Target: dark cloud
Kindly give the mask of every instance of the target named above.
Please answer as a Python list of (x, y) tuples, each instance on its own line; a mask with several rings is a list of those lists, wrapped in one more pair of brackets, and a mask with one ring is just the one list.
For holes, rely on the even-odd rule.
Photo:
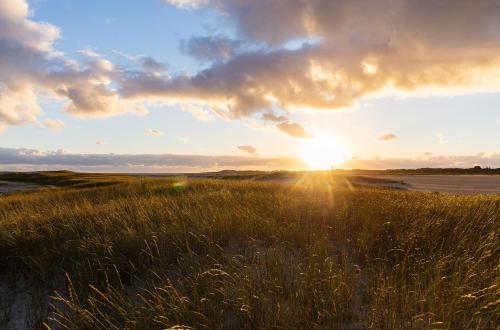
[(237, 147), (238, 149), (247, 153), (253, 156), (255, 156), (257, 153), (257, 149), (254, 147), (250, 145), (242, 145)]
[(241, 41), (228, 38), (221, 35), (215, 35), (217, 36), (194, 37), (188, 40), (181, 41), (180, 50), (185, 54), (191, 56), (200, 61), (224, 61), (233, 57), (241, 45)]
[(298, 169), (304, 166), (302, 161), (294, 158), (270, 158), (235, 156), (184, 155), (164, 154), (138, 154), (134, 155), (120, 154), (73, 154), (62, 151), (45, 151), (23, 148), (19, 149), (5, 148), (0, 148), (0, 170), (35, 169), (72, 169), (86, 171), (101, 171), (105, 169), (109, 171), (134, 172), (190, 172), (226, 169)]
[[(305, 165), (302, 160), (294, 158), (267, 158), (242, 156), (175, 155), (169, 154), (138, 154), (134, 155), (120, 154), (76, 154), (68, 153), (62, 150), (52, 151), (45, 151), (23, 148), (19, 149), (5, 148), (0, 148), (0, 171), (13, 170), (44, 170), (67, 169), (80, 171), (103, 172), (196, 172), (229, 169), (238, 169), (242, 170), (253, 169), (267, 170), (286, 169), (297, 170), (304, 169)], [(377, 157), (369, 159), (353, 158), (340, 166), (344, 168), (379, 169), (437, 167), (446, 168), (452, 167), (467, 168), (477, 165), (484, 167), (500, 168), (500, 154), (491, 154), (482, 153), (474, 155), (452, 156), (426, 155), (414, 158), (387, 158)]]
[(298, 138), (302, 138), (303, 139), (312, 137), (312, 135), (305, 130), (300, 124), (296, 123), (289, 122), (287, 121), (288, 122), (283, 122), (275, 125), (280, 130), (291, 136)]
[(277, 115), (271, 112), (266, 112), (262, 114), (261, 119), (265, 121), (279, 122), (283, 122), (288, 120), (288, 118), (286, 116), (282, 115)]
[(157, 72), (161, 72), (166, 71), (167, 67), (166, 65), (157, 61), (153, 58), (148, 56), (144, 56), (139, 59), (140, 62), (145, 71)]

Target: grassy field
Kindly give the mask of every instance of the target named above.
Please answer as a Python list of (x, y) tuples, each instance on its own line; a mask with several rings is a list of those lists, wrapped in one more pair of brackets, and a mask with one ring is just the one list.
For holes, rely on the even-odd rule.
[[(0, 289), (4, 290), (3, 307), (0, 293), (0, 326), (14, 322), (13, 315), (25, 315), (33, 328), (87, 329), (163, 329), (176, 326), (200, 329), (292, 329), (496, 329), (499, 323), (500, 305), (500, 197), (448, 195), (399, 191), (337, 184), (323, 175), (298, 181), (295, 185), (256, 181), (173, 178), (144, 179), (122, 176), (82, 175), (69, 172), (2, 176), (0, 180), (13, 180), (50, 185), (51, 189), (0, 195)], [(4, 303), (8, 294), (12, 303)]]

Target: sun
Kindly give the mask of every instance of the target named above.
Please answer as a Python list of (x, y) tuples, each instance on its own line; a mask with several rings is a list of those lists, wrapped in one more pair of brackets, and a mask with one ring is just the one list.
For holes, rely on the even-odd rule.
[(320, 137), (318, 136), (304, 141), (302, 145), (302, 158), (311, 169), (318, 170), (330, 169), (346, 161), (349, 157), (348, 149), (336, 139), (332, 137)]

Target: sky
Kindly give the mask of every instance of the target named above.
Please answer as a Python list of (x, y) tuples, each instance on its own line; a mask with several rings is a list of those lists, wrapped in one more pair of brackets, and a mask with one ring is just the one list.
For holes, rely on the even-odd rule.
[(500, 166), (500, 0), (383, 0), (371, 1), (325, 0), (131, 0), (125, 1), (7, 0), (0, 3), (0, 170), (30, 170), (63, 169), (115, 172), (191, 172), (229, 169), (387, 168)]

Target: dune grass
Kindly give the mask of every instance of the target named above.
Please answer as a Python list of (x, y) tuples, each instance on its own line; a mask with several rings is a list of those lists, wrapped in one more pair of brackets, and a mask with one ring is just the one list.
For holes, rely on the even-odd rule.
[(42, 186), (54, 186), (61, 187), (82, 188), (97, 187), (110, 186), (115, 184), (128, 182), (139, 179), (139, 177), (132, 177), (127, 175), (115, 174), (85, 173), (78, 173), (70, 171), (47, 171), (45, 172), (13, 172), (0, 174), (0, 180), (34, 184)]
[(500, 197), (457, 196), (366, 188), (336, 188), (322, 180), (290, 186), (277, 183), (222, 180), (188, 180), (176, 178), (143, 180), (130, 178), (119, 180), (101, 178), (97, 181), (114, 182), (108, 185), (85, 183), (45, 191), (27, 192), (0, 197), (0, 275), (4, 278), (23, 278), (36, 293), (31, 294), (31, 304), (36, 310), (33, 327), (58, 327), (64, 329), (163, 329), (175, 326), (217, 329), (293, 328), (388, 329), (496, 329), (500, 307), (499, 270), (500, 250), (499, 237)]

